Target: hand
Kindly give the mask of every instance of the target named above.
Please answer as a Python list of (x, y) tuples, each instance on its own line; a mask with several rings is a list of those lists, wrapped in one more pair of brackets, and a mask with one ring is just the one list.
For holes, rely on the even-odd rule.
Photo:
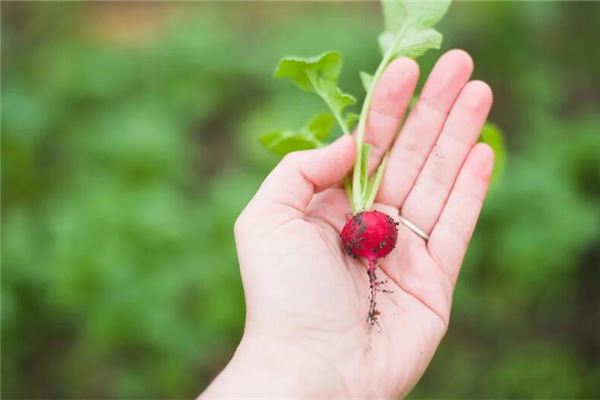
[(464, 51), (454, 50), (442, 56), (429, 76), (420, 98), (397, 136), (401, 121), (417, 82), (419, 68), (411, 59), (399, 59), (390, 64), (376, 87), (368, 119), (365, 140), (374, 147), (368, 164), (373, 171), (387, 150), (391, 152), (375, 208), (395, 218), (399, 213), (431, 236), (427, 242), (401, 224), (396, 249), (380, 262), (377, 273), (387, 291), (377, 293), (378, 325), (371, 330), (367, 322), (369, 290), (366, 262), (346, 256), (340, 245), (339, 234), (350, 212), (348, 201), (339, 183), (351, 169), (355, 155), (354, 141), (347, 135), (326, 148), (289, 154), (270, 174), (236, 223), (235, 232), (247, 307), (247, 321), (243, 339), (230, 364), (206, 392), (205, 396), (285, 396), (313, 398), (395, 398), (406, 395), (424, 372), (448, 326), (453, 288), (485, 196), (493, 164), (493, 152), (486, 144), (476, 143), (492, 103), (492, 92), (484, 82), (468, 81), (473, 67), (471, 59)]

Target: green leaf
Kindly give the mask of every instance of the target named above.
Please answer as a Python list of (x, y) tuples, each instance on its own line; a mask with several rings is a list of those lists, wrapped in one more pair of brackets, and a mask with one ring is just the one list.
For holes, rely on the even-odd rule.
[(361, 81), (362, 84), (365, 91), (368, 92), (373, 82), (373, 76), (367, 72), (361, 71), (359, 73)]
[(308, 57), (297, 57), (293, 56), (282, 59), (276, 68), (274, 74), (275, 78), (287, 78), (293, 81), (299, 87), (304, 90), (311, 92), (317, 92), (313, 80), (315, 77), (322, 81), (330, 81), (337, 82), (340, 74), (343, 60), (342, 56), (339, 52), (333, 51), (329, 51), (316, 56)]
[(494, 170), (492, 176), (492, 184), (497, 184), (500, 180), (503, 174), (505, 168), (507, 155), (503, 135), (499, 128), (494, 123), (487, 122), (484, 126), (481, 132), (479, 141), (486, 143), (494, 150), (495, 156), (495, 161)]
[(319, 140), (324, 140), (330, 135), (332, 130), (335, 123), (335, 119), (332, 114), (328, 112), (316, 114), (308, 123), (307, 126), (308, 133), (309, 131), (315, 138)]
[(296, 131), (289, 131), (273, 131), (262, 135), (260, 139), (261, 143), (269, 150), (277, 155), (282, 156), (290, 152), (301, 150), (315, 149), (321, 145), (316, 141), (313, 138), (305, 136), (302, 132)]
[(282, 156), (290, 152), (295, 151), (312, 149), (320, 147), (324, 145), (323, 141), (330, 135), (335, 122), (334, 116), (330, 113), (320, 113), (314, 117), (304, 126), (296, 130), (278, 130), (265, 133), (260, 138), (262, 145), (277, 155)]
[(382, 5), (385, 22), (385, 31), (379, 36), (379, 44), (384, 54), (390, 53), (392, 58), (406, 56), (415, 58), (425, 53), (427, 50), (441, 47), (442, 35), (433, 28), (444, 16), (450, 4), (450, 0), (425, 0), (421, 1), (409, 0), (382, 0)]
[(356, 103), (356, 99), (353, 96), (342, 91), (337, 85), (343, 62), (343, 57), (339, 52), (331, 51), (317, 56), (309, 57), (287, 57), (280, 61), (274, 73), (275, 78), (286, 78), (291, 80), (300, 88), (306, 91), (317, 93), (327, 104), (336, 118), (341, 124), (343, 120), (342, 114), (345, 108)]
[(356, 103), (356, 98), (349, 94), (343, 92), (340, 88), (336, 87), (332, 87), (328, 84), (322, 87), (323, 91), (319, 93), (330, 107), (334, 113), (341, 115), (344, 109)]
[(350, 131), (354, 128), (360, 117), (358, 114), (354, 113), (347, 113), (347, 114), (344, 121), (346, 125), (348, 131)]

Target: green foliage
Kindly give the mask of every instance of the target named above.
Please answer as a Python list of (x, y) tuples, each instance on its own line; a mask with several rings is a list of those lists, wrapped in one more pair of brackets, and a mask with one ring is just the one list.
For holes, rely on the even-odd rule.
[(420, 56), (430, 49), (438, 49), (442, 41), (442, 35), (433, 28), (444, 16), (450, 4), (450, 0), (417, 1), (411, 0), (382, 0), (382, 4), (385, 23), (385, 30), (379, 37), (379, 43), (383, 54), (391, 54), (393, 58), (405, 56), (415, 58)]
[(351, 131), (355, 126), (358, 122), (360, 117), (359, 115), (355, 113), (350, 112), (346, 114), (345, 120), (345, 124), (348, 130)]
[(342, 91), (338, 86), (338, 80), (341, 70), (343, 61), (341, 53), (331, 51), (312, 57), (288, 57), (281, 60), (275, 71), (274, 76), (278, 78), (287, 78), (291, 80), (301, 89), (318, 94), (328, 106), (335, 117), (339, 121), (343, 130), (347, 133), (348, 127), (344, 123), (343, 112), (347, 107), (356, 103), (356, 99), (352, 96)]
[[(376, 67), (379, 58), (373, 43), (381, 23), (370, 5), (358, 3), (335, 4), (185, 3), (171, 5), (183, 11), (179, 19), (161, 21), (134, 42), (111, 39), (117, 27), (108, 22), (99, 38), (87, 29), (103, 20), (95, 13), (100, 5), (32, 3), (2, 5), (2, 398), (190, 398), (196, 396), (231, 357), (244, 327), (244, 302), (232, 234), (233, 222), (274, 163), (257, 144), (256, 136), (274, 126), (302, 126), (307, 116), (322, 111), (315, 98), (296, 95), (291, 88), (276, 89), (267, 71), (284, 51), (315, 55), (325, 46), (344, 52), (348, 73), (340, 76), (339, 84), (357, 94), (361, 88), (358, 72)], [(473, 54), (478, 77), (490, 82), (495, 92), (494, 119), (503, 130), (510, 158), (485, 208), (457, 286), (450, 329), (432, 364), (412, 394), (412, 398), (599, 398), (600, 394), (598, 358), (600, 231), (600, 128), (597, 72), (600, 60), (588, 47), (598, 35), (599, 4), (480, 2), (457, 2), (443, 28), (448, 48), (461, 46)], [(114, 11), (109, 22), (122, 15), (128, 33), (136, 28), (118, 3), (105, 4)], [(424, 77), (438, 55), (428, 53), (420, 59)], [(256, 17), (249, 31), (248, 14)]]
[(363, 71), (360, 71), (359, 75), (365, 92), (368, 92), (371, 86), (372, 86), (373, 76), (370, 74)]
[(356, 134), (356, 141), (359, 148), (354, 166), (350, 202), (354, 213), (370, 208), (378, 191), (382, 176), (386, 163), (382, 162), (378, 167), (374, 176), (370, 179), (363, 175), (363, 168), (367, 161), (368, 151), (363, 143), (366, 124), (372, 96), (375, 86), (390, 61), (397, 57), (406, 56), (415, 58), (423, 54), (430, 48), (439, 48), (443, 36), (431, 28), (442, 18), (451, 1), (419, 2), (392, 0), (381, 0), (382, 10), (385, 22), (385, 30), (379, 37), (379, 41), (383, 55), (373, 76), (362, 72), (360, 76), (362, 83), (366, 90), (366, 94), (361, 111)]
[(331, 113), (320, 113), (314, 117), (304, 126), (298, 130), (290, 131), (274, 131), (263, 134), (260, 138), (262, 145), (274, 153), (282, 156), (292, 151), (313, 149), (323, 146), (323, 141), (330, 135), (336, 120)]
[[(358, 117), (358, 129), (356, 135), (356, 142), (358, 150), (354, 166), (352, 181), (345, 179), (344, 184), (353, 212), (357, 213), (371, 207), (380, 185), (386, 163), (380, 163), (374, 176), (370, 179), (367, 169), (368, 156), (370, 151), (370, 145), (363, 142), (367, 116), (375, 84), (390, 61), (396, 57), (407, 56), (415, 58), (421, 55), (431, 48), (439, 48), (443, 36), (433, 29), (447, 11), (451, 0), (443, 0), (424, 2), (381, 0), (386, 31), (378, 37), (384, 55), (374, 75), (361, 71), (359, 75), (366, 94), (361, 113)], [(274, 73), (276, 78), (289, 78), (301, 89), (318, 94), (326, 103), (345, 134), (349, 134), (354, 117), (351, 113), (349, 119), (342, 116), (343, 109), (356, 103), (355, 98), (341, 91), (337, 85), (342, 65), (342, 56), (339, 52), (331, 51), (312, 57), (288, 57), (281, 60)], [(280, 155), (293, 151), (319, 147), (321, 143), (313, 139), (307, 129), (297, 131), (273, 131), (262, 136), (262, 143), (268, 149)]]

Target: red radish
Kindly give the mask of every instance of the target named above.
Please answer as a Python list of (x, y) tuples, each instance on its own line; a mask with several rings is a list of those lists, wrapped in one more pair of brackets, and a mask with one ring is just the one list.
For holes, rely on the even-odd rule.
[(368, 273), (370, 284), (370, 305), (368, 317), (368, 322), (372, 325), (377, 322), (377, 316), (379, 313), (376, 309), (375, 295), (379, 284), (376, 279), (375, 270), (377, 266), (377, 260), (383, 258), (393, 250), (396, 244), (398, 231), (396, 222), (389, 216), (378, 211), (365, 211), (354, 215), (345, 225), (342, 230), (340, 235), (343, 247), (348, 254), (356, 258), (365, 258), (368, 262)]

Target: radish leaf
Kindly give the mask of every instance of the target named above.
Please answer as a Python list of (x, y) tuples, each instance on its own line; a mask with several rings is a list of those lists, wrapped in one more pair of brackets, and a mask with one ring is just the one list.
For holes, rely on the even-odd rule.
[(349, 131), (350, 131), (354, 128), (360, 117), (358, 114), (354, 113), (347, 113), (345, 119), (345, 123), (348, 130)]
[(372, 75), (366, 72), (362, 71), (360, 71), (359, 75), (364, 89), (368, 92), (370, 87), (371, 87), (373, 79)]
[(316, 92), (317, 90), (313, 81), (312, 76), (318, 78), (317, 85), (323, 82), (332, 82), (336, 83), (340, 75), (342, 64), (342, 56), (339, 52), (331, 51), (316, 56), (308, 57), (287, 57), (281, 60), (275, 70), (274, 75), (277, 78), (286, 78), (290, 79), (299, 87), (304, 90), (311, 92)]
[(383, 54), (375, 73), (360, 72), (360, 78), (366, 94), (359, 116), (352, 113), (344, 113), (346, 108), (356, 103), (356, 99), (339, 88), (338, 83), (343, 61), (342, 55), (334, 50), (312, 57), (287, 57), (281, 60), (274, 72), (274, 77), (289, 79), (302, 90), (318, 94), (328, 106), (331, 112), (314, 118), (305, 126), (298, 130), (274, 131), (261, 136), (261, 141), (268, 148), (278, 154), (284, 154), (290, 151), (320, 147), (333, 128), (334, 120), (338, 123), (344, 133), (348, 135), (356, 123), (355, 136), (357, 152), (352, 175), (344, 178), (344, 186), (355, 214), (371, 207), (378, 190), (387, 158), (387, 153), (384, 157), (374, 176), (369, 179), (367, 168), (370, 145), (364, 141), (368, 113), (376, 84), (387, 66), (394, 58), (405, 56), (416, 58), (430, 49), (441, 47), (442, 35), (433, 28), (446, 13), (451, 0), (381, 0), (385, 23), (385, 30), (378, 38)]
[(310, 120), (306, 125), (299, 129), (295, 130), (282, 130), (272, 131), (261, 135), (260, 140), (264, 147), (276, 154), (282, 156), (293, 151), (313, 149), (324, 145), (323, 141), (329, 136), (335, 123), (335, 119), (331, 113), (320, 113)]
[(390, 59), (405, 56), (415, 58), (425, 53), (428, 49), (439, 48), (442, 40), (442, 35), (433, 28), (444, 16), (450, 4), (450, 0), (426, 0), (422, 1), (408, 0), (382, 0), (382, 4), (385, 23), (385, 31), (379, 36), (379, 43), (383, 53), (392, 55)]
[(314, 149), (322, 145), (310, 136), (306, 136), (299, 132), (293, 131), (272, 131), (261, 136), (261, 143), (268, 149), (275, 154), (281, 156), (294, 151)]
[(356, 99), (353, 96), (342, 91), (337, 85), (343, 61), (343, 56), (339, 53), (334, 51), (330, 51), (317, 56), (309, 57), (287, 57), (280, 61), (274, 73), (275, 78), (287, 78), (291, 80), (300, 88), (306, 91), (317, 93), (325, 102), (328, 106), (344, 132), (348, 133), (347, 125), (344, 121), (343, 113), (344, 109), (356, 103)]
[(335, 120), (332, 114), (328, 112), (316, 114), (308, 123), (307, 126), (307, 130), (312, 133), (315, 138), (319, 140), (324, 140), (330, 135), (332, 130), (335, 123)]

